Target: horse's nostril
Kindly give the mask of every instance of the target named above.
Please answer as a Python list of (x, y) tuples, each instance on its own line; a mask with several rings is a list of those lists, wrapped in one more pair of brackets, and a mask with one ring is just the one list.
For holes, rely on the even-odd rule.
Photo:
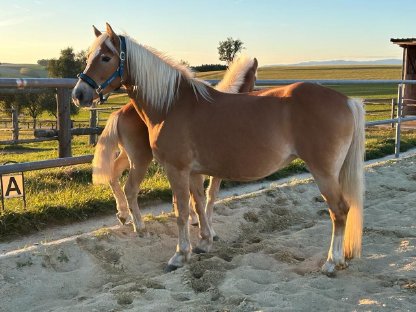
[(80, 101), (82, 101), (84, 96), (82, 91), (80, 90), (75, 90), (75, 93), (74, 94), (76, 99)]

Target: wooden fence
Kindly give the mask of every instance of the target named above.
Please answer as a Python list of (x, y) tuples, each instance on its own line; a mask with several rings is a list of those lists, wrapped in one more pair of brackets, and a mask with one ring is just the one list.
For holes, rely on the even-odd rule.
[[(4, 145), (45, 141), (58, 140), (58, 154), (60, 158), (72, 156), (71, 139), (72, 135), (90, 135), (89, 144), (95, 144), (97, 139), (97, 134), (101, 134), (102, 128), (98, 126), (98, 116), (97, 111), (103, 109), (99, 108), (90, 110), (90, 120), (85, 122), (89, 124), (89, 128), (83, 127), (83, 130), (77, 130), (73, 129), (77, 124), (80, 129), (83, 121), (71, 121), (70, 116), (70, 96), (72, 88), (76, 85), (77, 79), (65, 78), (29, 78), (25, 79), (11, 78), (0, 78), (0, 93), (26, 93), (43, 91), (47, 88), (53, 88), (56, 90), (57, 108), (57, 121), (47, 121), (47, 125), (50, 125), (50, 128), (55, 129), (54, 136), (43, 137), (39, 136), (32, 139), (19, 140), (19, 132), (24, 129), (29, 129), (31, 123), (33, 126), (33, 121), (18, 121), (17, 109), (10, 110), (11, 116), (10, 122), (12, 125), (10, 129), (6, 125), (3, 130), (11, 132), (11, 140), (0, 141), (0, 145)], [(42, 121), (40, 121), (40, 126), (42, 126)], [(105, 108), (107, 110), (112, 108)]]
[(70, 102), (71, 90), (75, 85), (77, 80), (69, 78), (29, 78), (25, 79), (11, 78), (0, 78), (0, 92), (4, 89), (17, 89), (23, 92), (31, 92), (31, 90), (25, 88), (55, 88), (57, 101), (57, 116), (58, 142), (58, 154), (59, 158), (68, 157), (72, 157), (71, 137), (70, 128), (71, 130), (70, 107)]
[[(76, 83), (76, 79), (52, 79), (42, 78), (20, 79), (0, 78), (0, 94), (4, 88), (19, 88), (19, 92), (22, 88), (56, 88), (57, 96), (57, 130), (52, 134), (56, 134), (59, 142), (58, 154), (60, 158), (67, 158), (72, 156), (71, 143), (71, 125), (71, 121), (69, 112), (70, 96), (70, 91)], [(416, 117), (402, 117), (403, 84), (416, 84), (416, 80), (306, 80), (309, 82), (321, 84), (335, 85), (360, 84), (399, 84), (398, 98), (396, 108), (396, 116), (389, 119), (367, 122), (365, 126), (372, 126), (386, 124), (396, 124), (396, 134), (395, 138), (396, 142), (395, 154), (398, 158), (400, 147), (400, 128), (402, 122), (416, 120)], [(87, 163), (91, 162), (92, 155), (86, 155), (63, 160), (51, 160), (39, 162), (33, 162), (1, 166), (0, 174), (11, 173), (19, 171), (35, 170), (60, 166)], [(300, 80), (256, 80), (256, 86), (268, 86), (283, 85), (298, 82)], [(218, 82), (217, 80), (207, 81), (214, 84)], [(99, 133), (98, 130), (91, 130), (95, 131), (92, 135)], [(55, 139), (54, 137), (42, 139)]]

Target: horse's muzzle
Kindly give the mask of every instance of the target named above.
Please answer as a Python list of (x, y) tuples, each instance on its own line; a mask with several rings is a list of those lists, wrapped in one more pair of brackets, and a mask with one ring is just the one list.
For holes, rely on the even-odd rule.
[(75, 105), (80, 106), (78, 107), (83, 107), (87, 106), (87, 107), (91, 106), (94, 99), (94, 93), (92, 89), (84, 82), (80, 80), (79, 80), (72, 92), (72, 99)]

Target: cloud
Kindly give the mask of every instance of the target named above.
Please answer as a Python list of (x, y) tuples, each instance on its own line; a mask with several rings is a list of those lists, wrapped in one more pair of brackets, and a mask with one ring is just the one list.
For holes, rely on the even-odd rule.
[(26, 18), (9, 18), (11, 19), (0, 20), (0, 27), (4, 27), (13, 26), (25, 23), (26, 22)]

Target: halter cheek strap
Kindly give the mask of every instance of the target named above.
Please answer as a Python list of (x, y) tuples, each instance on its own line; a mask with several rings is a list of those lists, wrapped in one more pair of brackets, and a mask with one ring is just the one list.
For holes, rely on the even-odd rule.
[(123, 36), (119, 36), (120, 42), (120, 61), (119, 66), (115, 72), (104, 82), (100, 85), (97, 84), (95, 80), (88, 76), (87, 74), (83, 73), (78, 74), (77, 77), (82, 80), (95, 90), (98, 95), (99, 95), (100, 103), (103, 103), (105, 100), (103, 95), (102, 92), (112, 81), (118, 77), (120, 77), (120, 78), (122, 82), (122, 76), (123, 76), (126, 58), (126, 46), (125, 39)]

